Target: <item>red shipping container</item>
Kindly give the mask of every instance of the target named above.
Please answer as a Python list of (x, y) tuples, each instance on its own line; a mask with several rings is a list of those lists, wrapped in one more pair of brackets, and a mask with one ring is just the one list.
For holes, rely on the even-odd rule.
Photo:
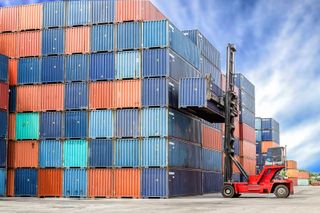
[(8, 148), (7, 163), (7, 167), (10, 168), (15, 168), (15, 142), (13, 141), (9, 141), (8, 144)]
[(23, 86), (18, 86), (17, 89), (17, 99), (16, 110), (17, 112), (34, 111), (41, 111), (42, 106), (41, 105), (41, 86), (39, 85), (27, 85)]
[(250, 159), (256, 159), (256, 144), (243, 140), (240, 140), (240, 156), (243, 157)]
[[(38, 142), (36, 141), (21, 141), (17, 142), (9, 142), (9, 146), (11, 145), (9, 154), (10, 161), (10, 167), (13, 168), (37, 168), (38, 166)], [(14, 156), (10, 156), (12, 154)]]
[(20, 30), (30, 30), (41, 29), (42, 27), (42, 12), (43, 8), (42, 4), (36, 4), (32, 5), (23, 5), (18, 7), (19, 9), (19, 26)]
[(111, 81), (105, 81), (101, 82), (93, 82), (89, 83), (89, 108), (92, 109), (110, 109), (113, 107), (114, 91), (114, 83)]
[(256, 143), (256, 138), (255, 129), (251, 127), (246, 124), (242, 123), (240, 123), (240, 140), (245, 140), (252, 143)]
[(222, 135), (221, 131), (209, 126), (205, 124), (203, 124), (201, 125), (202, 137), (202, 146), (205, 148), (221, 151), (222, 149)]
[(141, 107), (141, 80), (120, 80), (114, 82), (114, 92), (115, 90), (114, 102), (113, 106), (116, 108), (128, 108)]
[(92, 198), (96, 197), (100, 197), (109, 198), (113, 196), (113, 190), (112, 186), (113, 180), (113, 174), (112, 169), (89, 169), (88, 172), (88, 196)]
[(64, 85), (62, 84), (49, 84), (47, 85), (41, 85), (39, 89), (40, 89), (40, 93), (41, 99), (40, 98), (41, 104), (41, 111), (51, 111), (49, 110), (62, 111), (64, 108)]
[(15, 140), (16, 138), (16, 114), (12, 113), (10, 113), (9, 116), (8, 131), (8, 136), (9, 140)]
[(13, 197), (14, 195), (14, 170), (12, 169), (8, 169), (7, 172), (7, 196), (9, 197)]
[(148, 0), (117, 0), (116, 3), (116, 18), (115, 18), (117, 22), (132, 21), (146, 21), (163, 20), (167, 18)]
[(90, 27), (72, 27), (66, 29), (65, 51), (66, 54), (79, 53), (89, 53), (90, 51)]
[(10, 86), (14, 86), (17, 85), (17, 76), (18, 64), (18, 60), (16, 59), (9, 59), (8, 66), (9, 80), (9, 84)]
[(9, 85), (6, 83), (0, 83), (0, 109), (4, 110), (8, 110), (9, 96)]
[(3, 7), (1, 8), (0, 9), (0, 18), (1, 22), (0, 27), (0, 32), (13, 32), (18, 31), (19, 21), (18, 11), (18, 7)]
[(62, 197), (63, 175), (63, 170), (61, 169), (39, 169), (38, 172), (38, 196), (41, 197)]
[(298, 175), (298, 179), (309, 179), (310, 177), (310, 173), (305, 171), (299, 171)]
[(118, 198), (125, 197), (140, 198), (140, 186), (141, 180), (140, 182), (141, 172), (139, 169), (131, 169), (127, 168), (129, 169), (115, 169), (114, 172), (114, 196)]
[(251, 159), (244, 157), (240, 157), (240, 162), (249, 175), (255, 175), (256, 173), (256, 159)]
[(41, 55), (41, 31), (31, 31), (27, 32), (20, 32), (18, 35), (18, 45), (19, 49), (18, 53), (19, 57), (39, 56)]
[(16, 33), (6, 33), (4, 34), (0, 34), (0, 54), (6, 55), (7, 56), (11, 58), (17, 58), (18, 56), (18, 35), (20, 34)]

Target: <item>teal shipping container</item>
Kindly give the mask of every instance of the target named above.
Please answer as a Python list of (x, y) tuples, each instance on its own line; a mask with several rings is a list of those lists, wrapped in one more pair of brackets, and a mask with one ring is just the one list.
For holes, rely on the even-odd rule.
[(87, 156), (88, 156), (87, 152), (88, 148), (87, 141), (83, 140), (68, 140), (64, 142), (63, 149), (63, 153), (64, 167), (70, 168), (75, 167), (86, 168), (87, 166)]
[(19, 140), (38, 139), (40, 134), (39, 131), (39, 113), (17, 113), (16, 116), (16, 139)]

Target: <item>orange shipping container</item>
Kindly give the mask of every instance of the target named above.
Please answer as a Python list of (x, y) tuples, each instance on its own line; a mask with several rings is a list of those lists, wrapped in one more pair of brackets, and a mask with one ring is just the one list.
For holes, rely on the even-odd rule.
[[(238, 119), (235, 119), (234, 123), (235, 129), (234, 134), (235, 138), (238, 138), (239, 140), (240, 136), (240, 124)], [(223, 125), (224, 127), (224, 124)]]
[(22, 32), (18, 34), (19, 51), (18, 52), (19, 57), (39, 56), (41, 55), (41, 32), (39, 31), (31, 31), (27, 32)]
[(143, 21), (162, 20), (167, 18), (149, 1), (151, 0), (117, 0), (116, 3), (116, 20), (117, 22), (130, 21)]
[(3, 7), (1, 8), (0, 9), (0, 32), (13, 32), (18, 31), (18, 24), (19, 26), (18, 17), (18, 7)]
[(67, 28), (66, 31), (65, 49), (65, 53), (67, 54), (78, 53), (89, 53), (90, 49), (90, 27), (74, 27), (70, 28)]
[(37, 168), (38, 166), (38, 142), (36, 141), (20, 141), (18, 142), (11, 142), (9, 143), (14, 143), (13, 148), (13, 155), (14, 153), (13, 160), (13, 165), (10, 165), (14, 168)]
[(285, 163), (287, 163), (286, 167), (289, 169), (297, 169), (297, 162), (293, 160), (287, 160), (287, 162)]
[(114, 83), (110, 81), (107, 81), (103, 82), (95, 82), (89, 83), (89, 108), (92, 109), (109, 109), (113, 107), (114, 87)]
[(128, 197), (139, 198), (140, 196), (140, 179), (141, 173), (139, 169), (115, 169), (114, 172), (114, 196), (119, 198), (122, 197)]
[(243, 140), (241, 140), (240, 143), (240, 156), (243, 157), (250, 159), (256, 159), (256, 144), (254, 144), (250, 142)]
[(0, 109), (4, 110), (8, 110), (9, 100), (9, 85), (6, 83), (4, 83), (0, 82)]
[(141, 80), (120, 80), (115, 82), (114, 87), (115, 94), (114, 99), (114, 105), (112, 105), (116, 108), (126, 108), (131, 107), (129, 108), (137, 107), (141, 107)]
[(113, 175), (112, 173), (112, 169), (89, 169), (88, 172), (88, 196), (91, 197), (108, 197), (108, 198), (113, 196), (112, 191), (112, 179)]
[(18, 60), (14, 59), (9, 59), (8, 65), (9, 79), (9, 84), (10, 86), (14, 86), (17, 85), (17, 76), (18, 64)]
[(62, 182), (63, 174), (63, 170), (61, 169), (40, 169), (38, 172), (38, 196), (41, 197), (62, 197), (62, 186), (63, 180)]
[(44, 111), (53, 110), (58, 111), (62, 111), (64, 108), (64, 85), (62, 84), (47, 84), (49, 85), (44, 85), (40, 86), (41, 102), (41, 110)]
[(19, 26), (20, 30), (40, 29), (42, 28), (42, 4), (36, 4), (32, 5), (25, 5), (19, 6)]
[(240, 138), (241, 140), (245, 140), (252, 143), (256, 143), (256, 136), (255, 129), (251, 127), (246, 124), (242, 123), (240, 123)]
[(248, 173), (250, 175), (255, 175), (256, 173), (256, 159), (251, 159), (244, 157), (240, 157), (240, 162), (244, 168)]
[(10, 168), (15, 168), (15, 142), (13, 141), (9, 141), (8, 144), (8, 150), (7, 163), (7, 167)]
[(16, 136), (16, 114), (12, 113), (10, 113), (9, 116), (8, 134), (9, 141), (10, 140), (15, 140)]
[(221, 131), (213, 128), (205, 124), (202, 124), (201, 130), (202, 132), (202, 146), (205, 148), (212, 149), (220, 151), (222, 150), (222, 136)]
[(4, 34), (0, 34), (0, 53), (7, 56), (11, 58), (17, 58), (18, 56), (18, 51), (17, 46), (18, 48), (18, 33), (6, 33)]
[(308, 172), (303, 171), (299, 171), (298, 175), (298, 179), (309, 179), (310, 177), (310, 173)]
[(275, 143), (277, 142), (269, 141), (262, 141), (261, 144), (261, 153), (267, 153), (268, 149), (270, 148), (279, 147), (279, 144)]
[(14, 196), (14, 171), (13, 169), (9, 169), (8, 171), (7, 169), (7, 196), (12, 197)]
[(296, 169), (287, 169), (287, 177), (290, 178), (298, 178), (298, 173), (300, 172)]
[(40, 85), (27, 85), (23, 86), (18, 86), (17, 89), (17, 101), (16, 108), (17, 112), (32, 111), (41, 111), (41, 92)]

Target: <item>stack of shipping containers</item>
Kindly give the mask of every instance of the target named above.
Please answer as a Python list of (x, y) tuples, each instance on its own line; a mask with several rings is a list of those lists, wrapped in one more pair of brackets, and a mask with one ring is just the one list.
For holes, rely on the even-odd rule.
[(279, 123), (275, 120), (271, 118), (261, 118), (257, 117), (255, 119), (256, 141), (256, 150), (257, 170), (258, 174), (262, 169), (265, 163), (267, 152), (269, 148), (278, 147), (279, 147), (280, 143), (280, 132)]
[(8, 131), (8, 104), (9, 100), (8, 93), (9, 95), (8, 74), (8, 59), (5, 55), (0, 55), (0, 196), (5, 196), (6, 194), (6, 185), (7, 163), (7, 151)]
[(72, 197), (166, 197), (199, 194), (209, 192), (219, 191), (222, 181), (221, 167), (222, 138), (220, 125), (207, 123), (178, 109), (178, 99), (179, 79), (186, 77), (198, 77), (210, 73), (215, 83), (220, 86), (220, 53), (196, 30), (181, 32), (160, 13), (148, 0), (105, 0), (103, 1), (57, 1), (40, 4), (1, 8), (0, 13), (1, 20), (0, 53), (9, 56), (10, 94), (9, 138), (8, 181), (7, 196)]
[(287, 160), (286, 163), (287, 172), (286, 170), (286, 176), (293, 181), (294, 186), (297, 186), (298, 184), (298, 178), (299, 172), (297, 164), (297, 162), (293, 160)]
[(240, 161), (250, 176), (256, 174), (256, 146), (255, 123), (255, 87), (243, 74), (237, 73), (235, 76), (235, 83), (239, 90), (239, 134), (240, 138), (239, 142), (240, 152)]

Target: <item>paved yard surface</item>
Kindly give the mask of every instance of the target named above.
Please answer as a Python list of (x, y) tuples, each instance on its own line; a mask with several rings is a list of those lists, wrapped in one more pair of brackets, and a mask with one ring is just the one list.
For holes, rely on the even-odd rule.
[(89, 213), (114, 212), (140, 212), (144, 213), (155, 212), (199, 212), (250, 213), (274, 213), (278, 212), (285, 213), (307, 213), (320, 212), (320, 187), (295, 187), (296, 194), (287, 199), (277, 199), (272, 195), (252, 196), (247, 196), (235, 199), (224, 199), (218, 194), (170, 199), (160, 199), (155, 200), (147, 199), (138, 200), (126, 199), (98, 199), (94, 200), (86, 199), (49, 199), (27, 198), (0, 198), (0, 212), (14, 212), (35, 213), (66, 212), (70, 213), (77, 212)]

